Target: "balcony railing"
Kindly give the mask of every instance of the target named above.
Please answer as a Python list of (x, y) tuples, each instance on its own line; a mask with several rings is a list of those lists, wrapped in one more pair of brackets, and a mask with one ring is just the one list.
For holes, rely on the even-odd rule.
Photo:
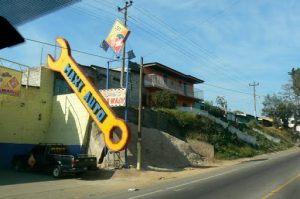
[(204, 99), (203, 96), (203, 91), (201, 90), (195, 89), (194, 90), (192, 85), (186, 85), (170, 79), (162, 77), (162, 76), (154, 74), (148, 74), (144, 76), (144, 83), (145, 87), (154, 87), (169, 90), (181, 95), (185, 96), (192, 97), (199, 99)]

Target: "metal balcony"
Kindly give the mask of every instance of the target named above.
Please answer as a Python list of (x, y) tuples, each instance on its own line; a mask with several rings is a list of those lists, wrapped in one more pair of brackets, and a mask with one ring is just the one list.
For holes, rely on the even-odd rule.
[(175, 93), (183, 96), (192, 97), (198, 99), (202, 99), (203, 101), (203, 91), (201, 90), (195, 89), (194, 90), (192, 85), (184, 84), (185, 83), (180, 83), (177, 81), (172, 80), (168, 78), (166, 78), (156, 74), (148, 74), (144, 76), (144, 86), (147, 87), (153, 87), (168, 90)]

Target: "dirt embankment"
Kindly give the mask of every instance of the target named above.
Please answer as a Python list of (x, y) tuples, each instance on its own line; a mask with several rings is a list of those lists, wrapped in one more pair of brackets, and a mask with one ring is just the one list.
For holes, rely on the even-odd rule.
[[(186, 167), (195, 166), (202, 166), (205, 162), (208, 153), (210, 160), (213, 156), (213, 146), (194, 140), (186, 140), (175, 137), (165, 132), (150, 128), (142, 128), (142, 168), (145, 170), (180, 170)], [(101, 154), (104, 147), (104, 143), (102, 134), (98, 132), (97, 128), (92, 127), (89, 148), (89, 153), (95, 155), (100, 159)], [(137, 157), (137, 125), (130, 123), (131, 135), (131, 139), (128, 148), (128, 164), (132, 167), (136, 167)], [(101, 160), (101, 166), (109, 167), (115, 159), (120, 154), (120, 164), (125, 163), (124, 151), (119, 154), (110, 153), (105, 157), (103, 163)]]

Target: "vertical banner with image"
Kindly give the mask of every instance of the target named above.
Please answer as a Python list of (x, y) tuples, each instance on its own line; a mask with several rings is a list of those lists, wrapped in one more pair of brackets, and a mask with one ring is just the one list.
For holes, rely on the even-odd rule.
[(116, 20), (115, 24), (113, 26), (111, 31), (106, 39), (107, 44), (113, 49), (115, 53), (120, 53), (120, 52), (124, 45), (124, 43), (126, 40), (130, 32), (119, 20)]

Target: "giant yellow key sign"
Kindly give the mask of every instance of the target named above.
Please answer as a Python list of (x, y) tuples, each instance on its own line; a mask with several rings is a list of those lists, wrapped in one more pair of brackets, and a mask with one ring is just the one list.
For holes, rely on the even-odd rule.
[[(128, 127), (126, 123), (121, 119), (117, 118), (111, 109), (106, 101), (99, 92), (94, 86), (87, 78), (84, 74), (82, 70), (78, 67), (71, 55), (70, 48), (68, 43), (65, 39), (61, 38), (57, 38), (57, 42), (61, 47), (61, 54), (58, 60), (54, 61), (51, 55), (48, 55), (48, 65), (52, 70), (60, 72), (66, 80), (72, 89), (76, 94), (92, 118), (104, 135), (104, 139), (107, 146), (110, 150), (115, 151), (119, 151), (124, 149), (127, 145), (129, 141), (130, 136), (130, 132)], [(118, 127), (121, 132), (121, 136), (118, 141), (113, 141), (113, 133)]]

